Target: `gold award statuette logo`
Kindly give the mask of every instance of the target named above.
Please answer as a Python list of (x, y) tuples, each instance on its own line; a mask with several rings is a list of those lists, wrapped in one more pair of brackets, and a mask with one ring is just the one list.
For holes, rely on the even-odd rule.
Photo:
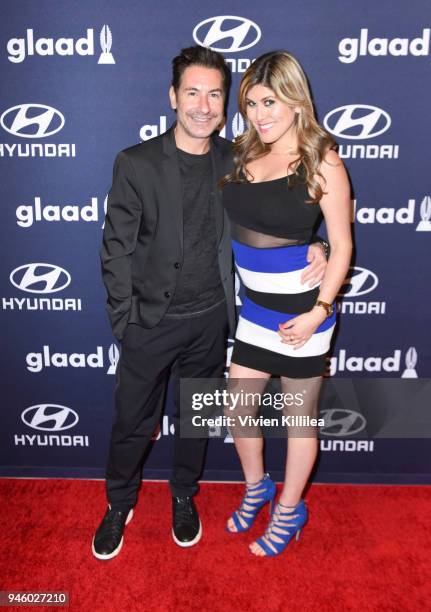
[(114, 58), (111, 52), (112, 42), (112, 34), (110, 29), (108, 25), (104, 25), (101, 30), (100, 37), (100, 43), (102, 51), (97, 64), (115, 64)]

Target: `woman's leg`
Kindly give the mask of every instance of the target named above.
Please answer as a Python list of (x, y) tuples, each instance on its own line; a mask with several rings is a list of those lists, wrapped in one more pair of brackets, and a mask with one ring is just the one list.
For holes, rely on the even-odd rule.
[[(259, 403), (256, 398), (262, 394), (271, 374), (242, 366), (231, 362), (229, 373), (228, 392), (241, 394), (241, 400), (233, 410), (225, 409), (225, 414), (232, 417), (245, 416), (255, 416), (259, 409)], [(236, 425), (230, 429), (241, 463), (247, 484), (254, 484), (260, 481), (264, 475), (263, 448), (263, 438), (259, 428), (241, 426), (236, 418)], [(229, 531), (238, 531), (231, 517), (227, 524)], [(245, 527), (244, 521), (239, 517), (240, 524)], [(256, 499), (260, 499), (257, 491)], [(247, 400), (245, 394), (249, 394)]]
[[(288, 443), (286, 462), (285, 479), (279, 501), (283, 506), (287, 506), (286, 512), (291, 512), (299, 502), (316, 459), (318, 448), (318, 428), (314, 426), (301, 425), (297, 426), (293, 424), (287, 427)], [(302, 406), (296, 402), (291, 406), (284, 406), (283, 415), (292, 419), (296, 416), (308, 417), (317, 419), (318, 413), (318, 400), (323, 377), (296, 379), (281, 377), (282, 393), (302, 398)], [(250, 547), (251, 551), (258, 556), (265, 555), (265, 551), (254, 541)], [(274, 534), (270, 537), (277, 542), (281, 540)], [(266, 537), (266, 541), (271, 548), (271, 545)]]

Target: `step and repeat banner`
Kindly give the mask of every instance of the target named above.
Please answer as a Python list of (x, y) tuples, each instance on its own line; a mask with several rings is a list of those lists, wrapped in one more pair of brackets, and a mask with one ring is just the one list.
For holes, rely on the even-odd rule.
[[(90, 0), (74, 2), (4, 0), (2, 6), (0, 57), (2, 84), (0, 99), (1, 245), (0, 303), (2, 346), (0, 353), (2, 373), (0, 475), (9, 476), (103, 477), (112, 422), (115, 373), (121, 347), (113, 339), (105, 310), (106, 293), (101, 282), (99, 252), (113, 161), (119, 150), (163, 133), (174, 119), (168, 100), (172, 59), (182, 47), (200, 43), (223, 53), (233, 73), (233, 85), (224, 136), (231, 140), (245, 128), (236, 106), (236, 93), (241, 75), (257, 56), (273, 49), (287, 49), (299, 59), (309, 77), (319, 120), (335, 138), (351, 179), (353, 199), (352, 226), (355, 242), (355, 256), (339, 302), (339, 326), (330, 359), (320, 406), (327, 422), (321, 433), (321, 454), (313, 477), (315, 481), (352, 482), (431, 482), (430, 375), (431, 371), (429, 274), (431, 219), (429, 78), (431, 71), (429, 3), (425, 0), (367, 2), (274, 0), (270, 6), (255, 2), (200, 1)], [(218, 480), (241, 479), (240, 467), (230, 436), (216, 430), (210, 443), (204, 477)], [(164, 416), (143, 473), (146, 478), (170, 477), (173, 403), (170, 390)], [(267, 467), (277, 477), (282, 477), (286, 442), (271, 438), (266, 447)]]

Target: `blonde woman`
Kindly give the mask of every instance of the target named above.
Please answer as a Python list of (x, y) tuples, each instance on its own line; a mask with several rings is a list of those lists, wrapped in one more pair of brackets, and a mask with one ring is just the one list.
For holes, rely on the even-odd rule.
[[(232, 224), (232, 236), (236, 265), (246, 290), (236, 335), (229, 376), (233, 383), (240, 378), (242, 388), (263, 389), (271, 375), (280, 376), (283, 392), (302, 398), (296, 405), (284, 407), (283, 414), (315, 417), (326, 357), (335, 325), (334, 301), (348, 269), (352, 250), (350, 223), (350, 189), (346, 171), (336, 151), (333, 138), (317, 123), (306, 77), (297, 60), (286, 51), (275, 51), (259, 57), (244, 74), (239, 91), (239, 110), (247, 122), (247, 129), (234, 143), (234, 170), (224, 178), (223, 200)], [(249, 546), (256, 556), (273, 556), (282, 552), (295, 534), (297, 539), (308, 518), (307, 508), (302, 496), (318, 452), (317, 428), (310, 426), (289, 433), (284, 486), (265, 533)], [(271, 507), (276, 491), (275, 484), (264, 470), (262, 437), (233, 436), (245, 475), (246, 491), (241, 505), (227, 522), (229, 532), (241, 532), (250, 528), (259, 510), (268, 502)], [(306, 254), (309, 242), (323, 214), (330, 246), (330, 257), (321, 285), (311, 289), (300, 281), (301, 273), (307, 265)], [(247, 406), (249, 412), (256, 412), (257, 406)]]

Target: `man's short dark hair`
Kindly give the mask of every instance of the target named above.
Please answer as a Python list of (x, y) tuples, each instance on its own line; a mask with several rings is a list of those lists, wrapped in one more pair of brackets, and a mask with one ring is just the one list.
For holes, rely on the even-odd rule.
[(206, 47), (196, 45), (181, 50), (180, 54), (172, 60), (172, 85), (175, 91), (179, 89), (181, 77), (186, 68), (193, 65), (197, 65), (209, 68), (217, 69), (221, 72), (222, 76), (225, 99), (227, 100), (231, 84), (231, 74), (230, 70), (221, 54)]

